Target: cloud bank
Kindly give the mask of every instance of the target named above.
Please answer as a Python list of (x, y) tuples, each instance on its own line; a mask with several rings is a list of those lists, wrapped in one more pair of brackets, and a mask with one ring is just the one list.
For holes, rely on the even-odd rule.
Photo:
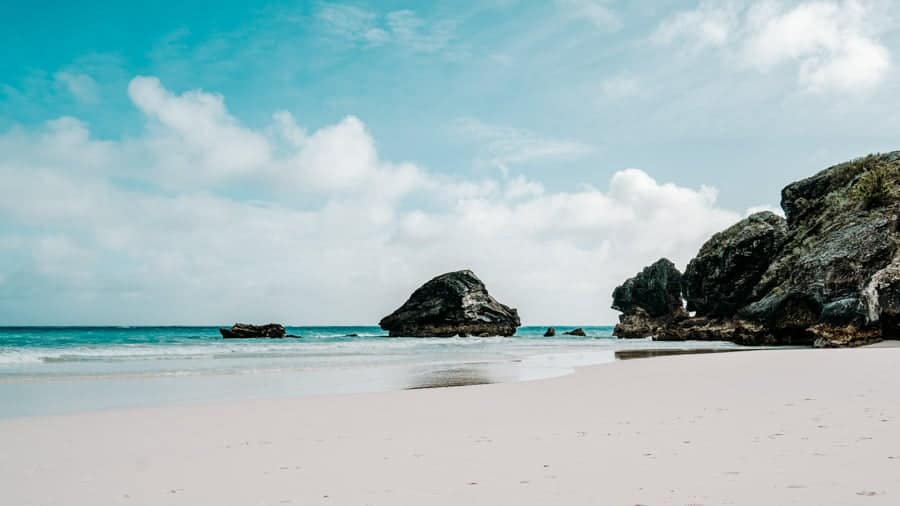
[[(612, 323), (609, 294), (615, 285), (661, 255), (683, 265), (709, 236), (740, 218), (743, 214), (718, 207), (714, 188), (688, 188), (658, 181), (637, 168), (618, 171), (601, 189), (588, 184), (570, 191), (553, 191), (518, 174), (497, 175), (481, 179), (453, 179), (410, 163), (383, 160), (365, 123), (354, 116), (315, 130), (307, 130), (287, 111), (274, 112), (269, 124), (254, 130), (230, 114), (223, 96), (200, 90), (174, 93), (153, 77), (135, 77), (128, 86), (129, 97), (146, 122), (139, 136), (98, 140), (83, 121), (70, 117), (57, 118), (36, 129), (14, 128), (0, 135), (0, 260), (0, 323), (11, 324), (216, 324), (241, 320), (298, 323), (373, 323), (403, 302), (414, 288), (436, 274), (462, 268), (474, 268), (498, 299), (518, 307), (526, 323)], [(522, 142), (520, 131), (502, 131)]]
[(866, 92), (880, 85), (886, 78), (892, 66), (892, 54), (879, 39), (885, 14), (882, 2), (859, 0), (816, 0), (789, 4), (781, 1), (765, 0), (754, 2), (703, 2), (695, 9), (679, 12), (660, 24), (653, 36), (655, 42), (666, 45), (683, 45), (693, 50), (714, 48), (725, 51), (726, 58), (755, 71), (766, 73), (775, 68), (789, 66), (795, 68), (798, 84), (804, 90), (814, 92)]

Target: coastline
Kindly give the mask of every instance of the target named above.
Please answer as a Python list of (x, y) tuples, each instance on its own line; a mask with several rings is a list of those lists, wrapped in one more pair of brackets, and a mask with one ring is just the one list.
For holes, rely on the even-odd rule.
[(5, 503), (22, 505), (87, 504), (536, 504), (894, 504), (900, 494), (900, 349), (842, 349), (838, 350), (758, 350), (754, 353), (667, 356), (578, 368), (574, 374), (543, 380), (462, 387), (148, 408), (0, 420), (0, 474), (3, 478)]
[(153, 328), (27, 329), (0, 331), (0, 384), (0, 418), (188, 404), (387, 391), (446, 386), (510, 382), (554, 377), (571, 373), (576, 367), (614, 362), (617, 352), (665, 349), (737, 349), (732, 343), (658, 343), (648, 340), (617, 340), (610, 337), (612, 327), (588, 327), (588, 337), (543, 337), (544, 328), (527, 327), (519, 330), (522, 335), (511, 338), (381, 338), (372, 327), (288, 327), (291, 332), (303, 331), (304, 339), (221, 339), (216, 328)]

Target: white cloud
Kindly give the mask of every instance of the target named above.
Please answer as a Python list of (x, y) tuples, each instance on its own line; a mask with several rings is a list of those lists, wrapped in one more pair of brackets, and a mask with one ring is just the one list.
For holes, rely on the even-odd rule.
[(504, 171), (508, 170), (508, 166), (546, 159), (569, 159), (581, 157), (594, 151), (595, 147), (579, 142), (547, 137), (528, 130), (511, 127), (488, 124), (474, 118), (461, 118), (454, 122), (453, 129), (458, 135), (476, 142), (482, 147), (481, 163), (500, 168)]
[(263, 135), (243, 127), (227, 112), (223, 98), (219, 95), (207, 93), (197, 90), (176, 95), (163, 88), (156, 77), (136, 77), (129, 84), (128, 91), (130, 98), (152, 123), (152, 132), (146, 139), (162, 165), (191, 179), (193, 173), (204, 178), (208, 176), (226, 176), (252, 170), (268, 162), (270, 155), (270, 146)]
[(783, 63), (799, 63), (799, 82), (809, 90), (865, 91), (878, 85), (884, 78), (890, 67), (890, 52), (870, 34), (869, 11), (866, 3), (858, 0), (848, 0), (841, 2), (807, 2), (791, 8), (780, 8), (779, 4), (765, 3), (754, 6), (747, 14), (748, 36), (743, 48), (743, 56), (748, 63), (764, 70)]
[(641, 94), (642, 90), (642, 86), (640, 80), (635, 76), (628, 74), (621, 74), (608, 78), (601, 83), (601, 92), (604, 98), (613, 101), (634, 97)]
[(879, 40), (879, 15), (874, 2), (861, 0), (816, 0), (790, 5), (773, 0), (744, 4), (733, 2), (724, 4), (703, 2), (697, 9), (679, 13), (661, 24), (654, 35), (656, 42), (672, 44), (686, 41), (696, 47), (719, 47), (728, 51), (729, 56), (745, 66), (764, 73), (783, 66), (791, 66), (796, 69), (798, 82), (803, 89), (815, 92), (864, 92), (874, 88), (884, 81), (891, 66), (891, 53)]
[(784, 217), (784, 211), (779, 207), (767, 204), (763, 204), (761, 205), (753, 206), (749, 208), (745, 211), (745, 216), (749, 216), (757, 213), (766, 211), (771, 212), (780, 216)]
[(299, 127), (291, 114), (283, 111), (273, 115), (280, 138), (288, 143), (287, 148), (282, 150), (282, 156), (266, 169), (278, 183), (287, 183), (286, 188), (292, 191), (303, 191), (348, 192), (363, 193), (368, 199), (392, 200), (427, 185), (432, 184), (426, 174), (417, 167), (409, 163), (393, 164), (380, 160), (376, 149), (375, 142), (361, 120), (352, 116), (346, 117), (338, 123), (308, 134)]
[[(273, 114), (270, 126), (259, 131), (246, 127), (228, 112), (223, 96), (198, 90), (175, 94), (164, 88), (157, 78), (136, 76), (129, 85), (129, 97), (147, 119), (147, 130), (142, 137), (122, 143), (123, 157), (140, 158), (126, 175), (171, 189), (190, 187), (208, 188), (220, 184), (246, 184), (266, 188), (282, 196), (320, 192), (365, 193), (366, 198), (383, 201), (394, 199), (428, 183), (427, 178), (418, 168), (408, 164), (389, 164), (379, 159), (373, 139), (360, 120), (351, 116), (333, 125), (311, 132), (302, 129), (288, 111), (279, 111)], [(381, 190), (370, 191), (377, 183), (385, 183)], [(79, 135), (86, 136), (86, 130)]]
[(55, 82), (63, 87), (79, 101), (88, 104), (96, 104), (99, 100), (99, 95), (96, 82), (91, 76), (81, 73), (65, 71), (59, 71), (54, 74), (54, 78)]
[(353, 40), (360, 40), (370, 45), (377, 46), (385, 43), (390, 39), (389, 34), (377, 26), (377, 16), (374, 12), (355, 6), (340, 4), (323, 4), (317, 13), (318, 18), (334, 33), (345, 38)]
[(717, 47), (725, 45), (729, 40), (735, 28), (737, 13), (733, 2), (710, 2), (704, 1), (694, 10), (680, 12), (663, 21), (654, 33), (653, 38), (657, 43), (668, 44), (686, 42), (696, 49), (707, 47)]
[[(715, 190), (660, 183), (643, 171), (628, 168), (613, 175), (607, 191), (590, 187), (570, 192), (553, 192), (521, 176), (450, 181), (410, 164), (380, 160), (371, 135), (360, 120), (351, 116), (331, 126), (308, 132), (287, 113), (277, 113), (271, 126), (256, 131), (241, 125), (227, 110), (220, 96), (198, 91), (175, 95), (155, 80), (144, 78), (132, 82), (132, 100), (152, 121), (141, 136), (114, 141), (97, 141), (84, 124), (73, 118), (57, 119), (38, 131), (13, 130), (0, 135), (0, 250), (0, 321), (7, 323), (226, 323), (234, 320), (279, 321), (290, 323), (372, 323), (399, 305), (416, 286), (438, 273), (465, 267), (474, 268), (500, 300), (519, 307), (526, 323), (613, 322), (608, 296), (615, 285), (662, 255), (684, 265), (708, 236), (740, 218), (740, 214), (717, 207)], [(171, 177), (169, 168), (146, 160), (166, 161), (166, 149), (179, 148), (200, 162), (215, 165), (219, 159), (208, 151), (231, 142), (253, 153), (237, 154), (240, 188), (257, 190), (237, 198), (233, 187), (218, 188), (199, 179), (161, 191), (127, 180), (136, 174), (151, 182)], [(192, 124), (205, 130), (202, 135), (186, 127)]]
[(376, 12), (358, 7), (340, 4), (322, 4), (318, 10), (317, 17), (329, 31), (347, 40), (359, 42), (368, 47), (380, 46), (391, 43), (415, 52), (431, 53), (447, 49), (455, 37), (456, 23), (451, 20), (439, 20), (435, 22), (428, 22), (420, 17), (413, 10), (405, 9), (390, 12), (380, 17)]
[(456, 24), (448, 20), (442, 20), (432, 24), (427, 23), (419, 17), (411, 10), (400, 10), (388, 13), (385, 18), (389, 33), (401, 46), (422, 52), (434, 52), (447, 48), (455, 35)]
[(557, 3), (576, 17), (584, 19), (598, 28), (606, 31), (613, 32), (620, 30), (623, 26), (623, 22), (621, 18), (613, 9), (606, 5), (607, 1), (601, 0), (557, 0)]

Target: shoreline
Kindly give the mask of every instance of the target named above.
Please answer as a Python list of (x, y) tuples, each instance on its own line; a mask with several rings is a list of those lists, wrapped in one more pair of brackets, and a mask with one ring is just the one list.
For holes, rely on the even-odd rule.
[(573, 349), (535, 349), (524, 355), (479, 359), (473, 356), (461, 360), (384, 364), (372, 367), (347, 366), (329, 370), (306, 369), (288, 357), (278, 357), (283, 363), (268, 363), (261, 370), (245, 365), (232, 369), (208, 369), (80, 374), (68, 376), (21, 376), (0, 374), (0, 419), (34, 416), (75, 414), (130, 409), (275, 399), (289, 400), (311, 396), (342, 395), (525, 382), (572, 375), (581, 367), (610, 364), (619, 361), (679, 354), (703, 354), (730, 351), (749, 351), (755, 348), (734, 348), (728, 343), (655, 343), (649, 340), (623, 341), (610, 340), (611, 345)]
[(18, 505), (92, 504), (217, 505), (272, 504), (552, 504), (895, 504), (900, 492), (900, 349), (795, 350), (658, 357), (580, 368), (572, 375), (542, 380), (462, 387), (149, 408), (0, 420), (0, 472), (7, 501)]

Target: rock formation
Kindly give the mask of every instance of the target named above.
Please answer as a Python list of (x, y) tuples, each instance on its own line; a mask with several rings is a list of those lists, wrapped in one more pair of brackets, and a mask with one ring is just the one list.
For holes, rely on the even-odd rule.
[(521, 324), (517, 311), (498, 302), (490, 295), (481, 280), (471, 271), (465, 270), (441, 275), (431, 280), (415, 291), (401, 307), (381, 320), (380, 325), (392, 337), (440, 337), (467, 336), (512, 336)]
[(586, 335), (585, 331), (581, 328), (577, 328), (570, 331), (564, 332), (564, 335), (567, 335), (581, 337), (586, 337)]
[(645, 269), (632, 278), (626, 280), (624, 284), (616, 288), (613, 293), (613, 308), (627, 314), (632, 312), (636, 309), (642, 309), (651, 317), (659, 317), (669, 314), (683, 307), (681, 296), (681, 274), (670, 260), (663, 258)]
[(230, 329), (219, 329), (223, 338), (271, 338), (300, 337), (298, 336), (287, 336), (285, 329), (282, 325), (273, 323), (259, 326), (255, 325), (239, 323), (235, 323)]
[(554, 327), (549, 327), (544, 334), (544, 337), (553, 337), (556, 335), (556, 331)]
[(900, 308), (894, 296), (898, 272), (898, 191), (900, 187), (900, 151), (884, 155), (875, 155), (830, 168), (812, 177), (789, 185), (782, 191), (782, 205), (788, 221), (789, 237), (780, 256), (775, 259), (755, 289), (752, 303), (740, 311), (742, 317), (765, 323), (781, 341), (816, 341), (819, 346), (829, 346), (842, 341), (854, 344), (872, 341), (874, 328), (881, 337), (892, 337), (898, 334), (894, 315)]
[(626, 281), (613, 292), (613, 308), (622, 312), (619, 324), (615, 327), (613, 335), (622, 338), (644, 338), (656, 335), (661, 328), (677, 317), (682, 316), (684, 310), (681, 295), (682, 275), (670, 260), (663, 258)]
[(687, 311), (710, 317), (729, 317), (734, 315), (751, 295), (754, 288), (768, 268), (772, 259), (779, 252), (787, 234), (787, 224), (785, 219), (771, 212), (762, 212), (750, 216), (722, 232), (716, 234), (704, 244), (697, 256), (689, 263), (683, 277), (682, 288), (687, 304)]
[[(898, 222), (900, 187), (900, 151), (883, 155), (873, 155), (826, 169), (811, 177), (791, 184), (781, 192), (786, 221), (771, 213), (756, 213), (710, 239), (690, 263), (682, 280), (682, 293), (694, 317), (679, 316), (677, 310), (668, 315), (652, 316), (652, 322), (640, 321), (645, 327), (655, 325), (657, 339), (722, 339), (744, 344), (839, 346), (854, 346), (900, 335), (900, 226)], [(614, 307), (626, 313), (620, 318), (634, 318), (635, 308), (621, 302), (623, 296), (614, 293)]]

